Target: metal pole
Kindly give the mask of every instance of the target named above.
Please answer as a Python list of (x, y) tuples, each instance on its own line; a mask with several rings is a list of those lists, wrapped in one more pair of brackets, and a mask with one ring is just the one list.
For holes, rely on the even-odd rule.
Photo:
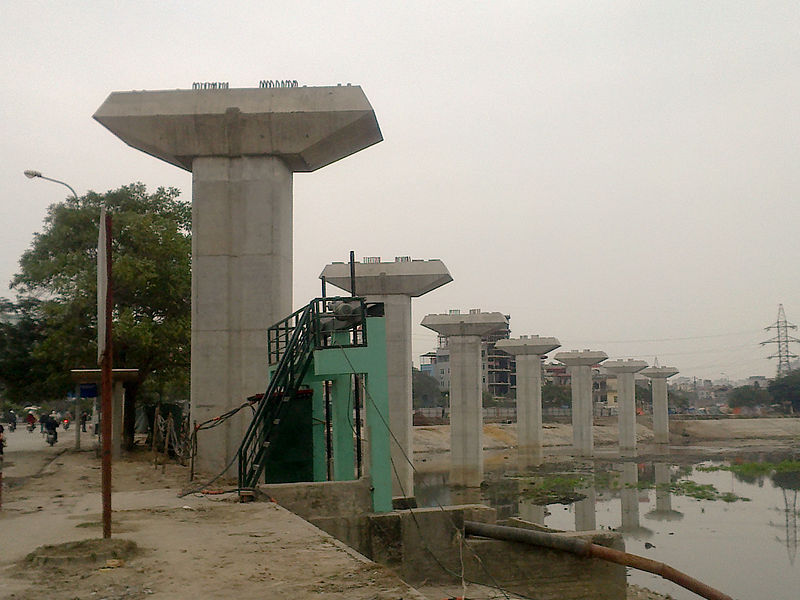
[(73, 425), (76, 431), (75, 436), (75, 450), (81, 450), (81, 423), (80, 400), (81, 396), (80, 391), (80, 384), (78, 383), (75, 388), (76, 399), (75, 402), (75, 409), (73, 417)]
[(350, 278), (351, 296), (354, 297), (356, 296), (355, 271), (355, 253), (351, 249), (350, 254), (350, 262), (349, 260), (350, 268)]
[(324, 399), (325, 426), (326, 448), (327, 481), (333, 481), (333, 461), (332, 422), (331, 391), (331, 381), (323, 381)]
[(663, 563), (575, 538), (567, 538), (561, 535), (513, 527), (465, 521), (464, 526), (465, 534), (539, 546), (565, 551), (589, 558), (597, 558), (656, 574), (677, 584), (709, 600), (732, 600), (731, 597), (703, 583), (698, 580)]
[(112, 425), (112, 326), (111, 317), (113, 302), (112, 297), (111, 216), (107, 214), (105, 222), (106, 232), (106, 268), (108, 285), (105, 303), (105, 318), (106, 322), (105, 337), (105, 351), (103, 355), (101, 373), (101, 409), (102, 473), (101, 477), (103, 538), (111, 538), (111, 484), (112, 474), (111, 447)]

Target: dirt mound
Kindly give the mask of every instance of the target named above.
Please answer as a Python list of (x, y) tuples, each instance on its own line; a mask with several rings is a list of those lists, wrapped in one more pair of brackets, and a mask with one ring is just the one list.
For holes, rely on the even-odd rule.
[(41, 546), (26, 556), (25, 561), (28, 565), (47, 565), (73, 563), (90, 563), (112, 559), (126, 559), (134, 555), (137, 551), (137, 546), (133, 541), (114, 538), (94, 538), (75, 542), (70, 542), (54, 545)]

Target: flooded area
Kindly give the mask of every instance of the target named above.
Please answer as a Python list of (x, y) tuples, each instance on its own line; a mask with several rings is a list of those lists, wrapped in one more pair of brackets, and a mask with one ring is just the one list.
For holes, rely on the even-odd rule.
[[(688, 459), (672, 456), (653, 460), (631, 459), (556, 462), (521, 471), (507, 465), (487, 473), (487, 482), (479, 489), (450, 489), (447, 471), (433, 471), (417, 473), (416, 494), (420, 507), (477, 502), (495, 507), (499, 519), (515, 516), (563, 531), (614, 530), (624, 535), (626, 551), (668, 564), (736, 598), (769, 598), (775, 600), (797, 600), (800, 587), (800, 567), (797, 550), (800, 474), (800, 455), (784, 452), (743, 455), (733, 461)], [(699, 598), (694, 594), (653, 574), (629, 569), (628, 581), (682, 600)]]

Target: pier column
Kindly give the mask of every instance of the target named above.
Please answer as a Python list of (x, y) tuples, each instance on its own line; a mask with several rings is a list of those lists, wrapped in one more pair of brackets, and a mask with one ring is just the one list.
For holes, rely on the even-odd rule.
[[(411, 307), (411, 299), (425, 294), (453, 281), (448, 270), (441, 260), (411, 260), (406, 257), (397, 257), (394, 262), (384, 262), (368, 259), (355, 265), (355, 295), (366, 297), (367, 302), (383, 302), (387, 335), (386, 358), (389, 386), (389, 412), (388, 419), (391, 431), (391, 448), (393, 495), (410, 497), (414, 495), (413, 467), (413, 439)], [(346, 263), (333, 263), (326, 266), (320, 276), (327, 282), (351, 294), (350, 266)]]
[[(266, 389), (268, 377), (266, 363), (266, 329), (292, 311), (293, 217), (293, 172), (311, 172), (383, 140), (375, 116), (363, 91), (358, 86), (249, 89), (226, 89), (113, 92), (93, 117), (130, 146), (192, 173), (192, 279), (191, 402), (192, 419), (198, 423), (219, 415), (243, 403), (247, 397)], [(221, 425), (198, 436), (196, 466), (202, 472), (218, 473), (234, 458), (251, 417), (245, 410)]]
[(553, 337), (542, 337), (536, 336), (522, 336), (518, 339), (501, 339), (496, 342), (495, 347), (516, 357), (516, 392), (518, 449), (521, 465), (526, 461), (526, 457), (530, 458), (531, 467), (541, 455), (542, 443), (542, 394), (541, 357), (561, 346), (559, 340)]
[(483, 480), (483, 446), (481, 337), (507, 325), (507, 318), (500, 312), (485, 313), (472, 309), (468, 315), (455, 312), (448, 314), (430, 314), (423, 319), (422, 325), (447, 338), (450, 351), (450, 380), (451, 484), (477, 488)]
[(615, 374), (617, 381), (619, 411), (618, 418), (619, 440), (619, 447), (621, 451), (632, 452), (636, 450), (636, 418), (634, 374), (647, 367), (647, 362), (629, 359), (621, 360), (606, 361), (603, 366), (607, 372)]
[(676, 368), (670, 367), (661, 367), (653, 366), (642, 370), (641, 373), (651, 379), (652, 399), (652, 412), (654, 435), (654, 442), (658, 444), (669, 445), (668, 401), (667, 378), (671, 377), (679, 372)]
[(571, 382), (572, 404), (573, 444), (575, 453), (580, 456), (593, 456), (593, 437), (592, 368), (608, 358), (607, 353), (600, 351), (583, 350), (585, 351), (576, 351), (562, 352), (555, 355), (555, 359), (567, 366)]

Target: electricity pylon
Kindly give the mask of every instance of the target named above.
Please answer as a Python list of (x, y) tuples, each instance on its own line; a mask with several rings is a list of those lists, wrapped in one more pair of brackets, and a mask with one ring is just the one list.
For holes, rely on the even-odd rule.
[(800, 342), (797, 338), (788, 335), (788, 330), (791, 329), (797, 330), (797, 326), (787, 321), (785, 315), (783, 305), (779, 303), (777, 321), (764, 329), (768, 331), (772, 329), (777, 329), (777, 335), (773, 338), (760, 343), (763, 345), (776, 343), (778, 348), (776, 353), (768, 357), (769, 359), (778, 358), (777, 377), (781, 377), (789, 373), (790, 369), (790, 359), (799, 357), (789, 351), (789, 344), (793, 342)]

